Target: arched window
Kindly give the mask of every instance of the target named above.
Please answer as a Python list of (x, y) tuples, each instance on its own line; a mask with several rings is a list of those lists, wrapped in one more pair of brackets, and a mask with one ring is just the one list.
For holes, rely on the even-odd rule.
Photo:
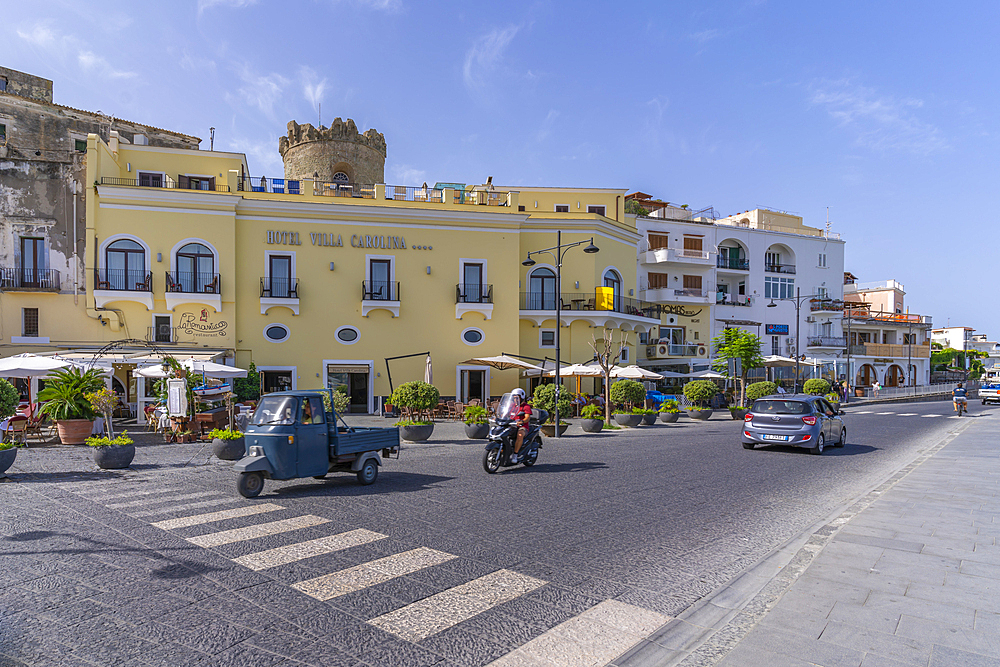
[(209, 293), (216, 293), (215, 256), (211, 249), (200, 243), (189, 243), (178, 250), (176, 258), (177, 276), (176, 281), (180, 286), (182, 292)]
[(102, 286), (107, 289), (120, 290), (131, 290), (146, 283), (145, 256), (145, 250), (140, 244), (133, 240), (127, 239), (119, 239), (108, 245), (106, 249), (105, 264), (106, 274)]
[(339, 183), (349, 183), (350, 179), (348, 175), (345, 172), (339, 171), (333, 175), (332, 181)]
[(528, 310), (555, 310), (556, 288), (556, 277), (554, 272), (550, 269), (544, 267), (533, 271), (529, 278)]
[(620, 294), (622, 287), (622, 280), (619, 274), (614, 269), (608, 269), (604, 275), (604, 286), (613, 288), (614, 292), (616, 295)]

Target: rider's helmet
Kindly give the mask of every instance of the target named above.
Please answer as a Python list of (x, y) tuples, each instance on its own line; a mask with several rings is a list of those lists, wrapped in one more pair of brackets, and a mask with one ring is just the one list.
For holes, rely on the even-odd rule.
[(512, 395), (517, 397), (523, 401), (526, 395), (524, 390), (520, 388), (515, 388), (511, 393)]

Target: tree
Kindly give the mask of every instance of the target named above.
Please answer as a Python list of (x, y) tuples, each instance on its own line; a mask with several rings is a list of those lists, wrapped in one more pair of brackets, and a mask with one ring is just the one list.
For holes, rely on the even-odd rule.
[(611, 399), (618, 405), (629, 411), (638, 405), (642, 405), (646, 396), (646, 389), (640, 382), (629, 379), (623, 379), (616, 382), (611, 386), (610, 393)]
[(631, 214), (642, 216), (648, 216), (648, 211), (643, 207), (634, 199), (631, 199), (626, 202), (625, 207), (625, 212)]
[(711, 367), (718, 372), (728, 373), (729, 359), (738, 359), (740, 363), (740, 406), (746, 406), (746, 381), (750, 370), (760, 367), (763, 363), (760, 337), (750, 332), (736, 328), (728, 328), (711, 340), (716, 358)]
[(599, 341), (594, 336), (590, 343), (605, 381), (604, 395), (605, 401), (605, 421), (610, 421), (611, 417), (610, 382), (610, 371), (617, 363), (621, 356), (622, 349), (628, 345), (627, 333), (621, 332), (620, 339), (616, 342), (614, 338), (615, 330), (604, 327), (603, 338)]
[(260, 377), (255, 365), (252, 361), (249, 366), (246, 378), (235, 378), (233, 385), (239, 401), (254, 400), (258, 400), (260, 393)]

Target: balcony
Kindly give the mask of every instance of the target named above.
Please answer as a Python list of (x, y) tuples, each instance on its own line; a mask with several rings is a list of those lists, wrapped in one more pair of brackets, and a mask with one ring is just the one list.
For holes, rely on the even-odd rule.
[(765, 272), (783, 274), (796, 274), (796, 267), (792, 264), (785, 264), (765, 263)]
[(661, 342), (646, 346), (646, 359), (683, 358), (688, 358), (707, 357), (707, 346), (703, 344), (689, 343), (684, 343), (680, 344)]
[(299, 312), (298, 278), (266, 276), (260, 279), (260, 298), (261, 314), (266, 314), (271, 307), (287, 307), (297, 316)]
[(395, 281), (363, 281), (362, 304), (362, 316), (367, 317), (372, 310), (382, 309), (391, 312), (395, 318), (399, 316), (400, 302), (400, 283)]
[(844, 316), (854, 320), (863, 320), (877, 323), (896, 324), (920, 326), (920, 328), (929, 328), (932, 324), (932, 316), (904, 313), (873, 312), (868, 309), (866, 303), (864, 308), (859, 307), (859, 305), (852, 302), (851, 305), (844, 310)]
[(844, 301), (837, 299), (810, 299), (810, 310), (813, 312), (823, 312), (836, 313), (843, 312), (844, 306)]
[(741, 271), (749, 271), (750, 267), (749, 260), (742, 258), (738, 259), (722, 257), (721, 255), (717, 257), (716, 265), (718, 269)]
[(181, 327), (161, 326), (157, 327), (151, 326), (147, 328), (147, 333), (145, 339), (147, 342), (158, 343), (174, 343), (178, 342), (178, 331)]
[(298, 195), (302, 194), (301, 181), (297, 180), (290, 180), (274, 178), (270, 179), (263, 177), (257, 178), (245, 176), (238, 180), (237, 187), (237, 191), (282, 194), (287, 194)]
[(474, 312), (482, 314), (486, 320), (491, 319), (493, 310), (493, 284), (456, 284), (456, 319), (462, 319), (464, 314)]
[(847, 337), (842, 337), (810, 336), (807, 339), (807, 347), (817, 347), (839, 349), (845, 348), (847, 344)]
[(208, 305), (214, 308), (218, 312), (222, 311), (221, 290), (221, 276), (217, 273), (185, 272), (165, 272), (165, 279), (166, 289), (165, 298), (168, 307), (171, 311), (178, 305), (186, 303), (194, 303)]
[(9, 291), (44, 292), (60, 292), (60, 272), (50, 269), (33, 269), (20, 267), (22, 268), (0, 268), (0, 290)]
[(691, 303), (709, 303), (709, 295), (708, 290), (700, 288), (671, 288), (664, 286), (648, 286), (644, 293), (646, 300), (654, 303), (668, 302)]
[(644, 264), (654, 264), (673, 263), (677, 264), (711, 266), (710, 251), (670, 247), (647, 247), (644, 253), (640, 254), (640, 258)]
[(749, 307), (753, 305), (753, 297), (748, 295), (736, 295), (725, 293), (716, 293), (716, 304), (719, 305), (745, 307)]
[(129, 301), (140, 303), (146, 306), (147, 310), (153, 310), (152, 280), (152, 273), (144, 270), (110, 269), (95, 269), (94, 276), (94, 295), (97, 308), (101, 308), (113, 302)]
[(924, 344), (917, 345), (891, 344), (861, 343), (863, 344), (855, 344), (850, 346), (850, 354), (856, 356), (870, 356), (874, 357), (904, 359), (908, 357), (913, 358), (930, 358), (930, 344)]
[(336, 183), (316, 183), (316, 195), (339, 197), (369, 199), (375, 199), (375, 192), (376, 186), (372, 184)]
[[(569, 293), (563, 292), (560, 309), (565, 312), (597, 311), (604, 312), (613, 312), (640, 317), (653, 318), (659, 318), (660, 309), (658, 305), (632, 298), (616, 295), (606, 304), (599, 304), (595, 293)], [(520, 296), (520, 311), (555, 311), (556, 300), (555, 295), (550, 293), (522, 292)]]
[(147, 187), (169, 189), (191, 190), (203, 192), (220, 192), (227, 193), (231, 191), (228, 185), (216, 184), (213, 189), (200, 188), (196, 188), (184, 185), (181, 181), (155, 174), (158, 178), (141, 179), (110, 177), (101, 177), (100, 185), (135, 187)]

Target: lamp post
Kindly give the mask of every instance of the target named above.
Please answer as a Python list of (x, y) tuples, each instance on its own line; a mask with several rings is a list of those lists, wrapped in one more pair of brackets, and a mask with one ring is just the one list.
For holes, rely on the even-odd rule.
[[(800, 288), (796, 288), (796, 295), (776, 299), (780, 301), (792, 301), (795, 306), (796, 341), (795, 350), (795, 381), (793, 393), (798, 393), (798, 386), (800, 374), (800, 359), (804, 357), (800, 348), (800, 308), (803, 299), (809, 299), (817, 297), (827, 299), (826, 295), (816, 294), (800, 295)], [(765, 307), (770, 308), (776, 307), (775, 299), (772, 297), (770, 303)]]
[[(906, 376), (908, 384), (915, 386), (913, 382), (909, 379), (912, 373), (911, 365), (912, 367), (912, 346), (913, 342), (912, 333), (912, 321), (908, 321), (907, 347), (908, 357), (908, 362), (906, 372)], [(915, 395), (915, 388), (913, 392)]]
[(848, 327), (847, 332), (847, 385), (844, 397), (844, 402), (845, 404), (849, 403), (849, 399), (852, 388), (854, 378), (851, 367), (851, 361), (850, 357), (851, 353), (851, 326), (852, 312), (847, 306), (845, 301), (844, 312), (847, 318), (847, 323)]
[(561, 270), (563, 258), (566, 252), (575, 247), (587, 244), (582, 250), (586, 253), (591, 254), (599, 252), (599, 248), (593, 244), (593, 236), (587, 241), (580, 241), (564, 245), (561, 241), (561, 231), (557, 231), (557, 246), (535, 251), (528, 251), (526, 259), (521, 263), (528, 267), (533, 266), (536, 262), (532, 259), (532, 255), (541, 254), (547, 254), (553, 257), (556, 263), (556, 290), (555, 299), (556, 333), (555, 399), (555, 420), (554, 437), (559, 438), (559, 401), (561, 389), (560, 382), (561, 338)]

